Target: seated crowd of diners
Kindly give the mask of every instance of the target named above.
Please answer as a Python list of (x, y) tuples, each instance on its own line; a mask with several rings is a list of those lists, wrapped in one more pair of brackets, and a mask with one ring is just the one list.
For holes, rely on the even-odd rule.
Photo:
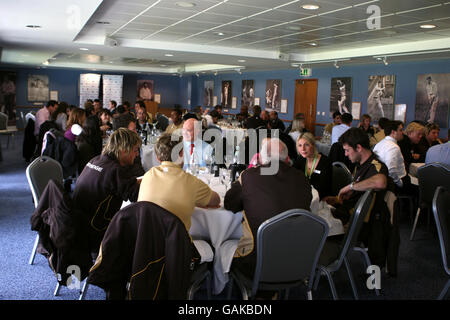
[[(297, 208), (310, 210), (313, 188), (317, 190), (320, 199), (331, 206), (333, 216), (342, 221), (345, 231), (359, 197), (367, 190), (374, 190), (377, 195), (375, 204), (361, 232), (361, 239), (368, 248), (372, 263), (385, 268), (387, 252), (386, 238), (395, 243), (395, 237), (388, 239), (391, 232), (384, 194), (389, 191), (397, 194), (410, 187), (407, 174), (410, 162), (449, 162), (448, 151), (449, 143), (441, 144), (438, 138), (439, 128), (436, 124), (411, 123), (405, 128), (403, 122), (380, 119), (379, 125), (383, 130), (372, 127), (370, 116), (364, 115), (359, 127), (352, 127), (352, 115), (333, 113), (333, 123), (325, 128), (352, 170), (353, 180), (336, 194), (332, 194), (333, 162), (343, 160), (335, 157), (333, 147), (328, 156), (317, 151), (315, 135), (304, 128), (304, 116), (298, 113), (287, 129), (276, 111), (261, 110), (260, 106), (254, 106), (252, 116), (244, 106), (236, 118), (244, 128), (258, 132), (268, 128), (255, 154), (249, 153), (249, 138), (243, 140), (240, 150), (247, 150), (242, 162), (243, 170), (226, 193), (223, 202), (225, 209), (235, 212), (244, 212), (242, 225), (247, 241), (240, 241), (232, 264), (251, 277), (256, 264), (256, 234), (259, 226), (266, 220), (287, 210)], [(186, 170), (194, 156), (203, 161), (206, 154), (212, 155), (215, 145), (202, 140), (202, 131), (211, 128), (220, 129), (218, 122), (223, 116), (221, 106), (216, 106), (210, 111), (199, 106), (183, 115), (181, 108), (174, 108), (168, 120), (164, 115), (147, 113), (144, 102), (137, 101), (133, 112), (127, 102), (119, 106), (112, 100), (109, 109), (102, 109), (98, 100), (85, 103), (84, 109), (73, 107), (59, 112), (61, 104), (51, 100), (36, 116), (35, 133), (38, 138), (42, 133), (41, 127), (47, 121), (54, 122), (65, 138), (76, 144), (79, 153), (78, 174), (72, 196), (74, 207), (80, 212), (88, 230), (89, 249), (98, 255), (92, 273), (102, 262), (102, 240), (110, 222), (125, 201), (137, 202), (144, 201), (152, 202), (177, 216), (189, 231), (194, 207), (217, 208), (221, 202), (219, 195), (207, 184)], [(141, 133), (154, 128), (163, 132), (155, 143), (155, 152), (160, 165), (144, 172), (139, 157), (142, 144)], [(262, 170), (276, 162), (279, 169), (272, 175), (261, 174)], [(340, 241), (344, 235), (339, 235), (326, 241)], [(261, 292), (261, 297), (269, 298), (274, 294)], [(389, 273), (394, 277), (397, 270), (390, 268)], [(328, 257), (321, 257), (322, 262)]]

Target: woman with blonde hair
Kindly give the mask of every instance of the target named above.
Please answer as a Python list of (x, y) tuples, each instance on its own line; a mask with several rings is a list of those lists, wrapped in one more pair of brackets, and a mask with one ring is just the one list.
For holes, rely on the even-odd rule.
[(64, 136), (64, 137), (73, 142), (75, 142), (76, 138), (82, 131), (82, 126), (83, 126), (86, 119), (86, 113), (83, 109), (79, 108), (75, 108), (73, 109), (72, 109), (68, 120), (66, 126), (66, 130)]
[(290, 132), (289, 133), (289, 134), (293, 139), (296, 142), (301, 133), (306, 132), (305, 126), (304, 119), (294, 119), (292, 123), (292, 127)]
[(315, 143), (315, 138), (313, 134), (309, 132), (300, 133), (300, 134), (297, 140), (297, 151), (299, 155), (294, 162), (293, 167), (304, 172), (311, 185), (318, 191), (320, 199), (331, 195), (332, 177), (332, 164), (328, 157), (318, 152)]

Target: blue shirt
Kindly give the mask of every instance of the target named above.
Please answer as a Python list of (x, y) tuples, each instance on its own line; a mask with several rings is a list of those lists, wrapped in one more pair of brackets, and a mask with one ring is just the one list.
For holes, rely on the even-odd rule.
[(350, 128), (348, 125), (344, 124), (339, 124), (341, 125), (336, 125), (332, 128), (331, 145), (338, 141), (339, 137)]
[(426, 164), (434, 162), (437, 162), (445, 164), (450, 167), (450, 140), (449, 142), (441, 144), (436, 145), (429, 148), (426, 154), (425, 162)]

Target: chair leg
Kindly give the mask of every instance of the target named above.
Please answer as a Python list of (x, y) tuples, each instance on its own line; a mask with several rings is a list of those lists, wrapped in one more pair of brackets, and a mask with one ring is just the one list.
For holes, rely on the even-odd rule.
[(450, 279), (449, 279), (446, 284), (442, 291), (441, 292), (438, 298), (436, 299), (440, 300), (443, 300), (445, 297), (450, 286)]
[(421, 209), (420, 210), (420, 206), (417, 211), (413, 226), (412, 231), (410, 237), (410, 241), (412, 241), (414, 237), (414, 235), (416, 228), (417, 224)]
[(31, 265), (34, 263), (34, 260), (36, 253), (39, 241), (39, 234), (37, 234), (35, 239), (31, 255), (30, 256), (28, 263)]
[[(362, 254), (365, 264), (366, 270), (372, 264), (365, 248), (358, 247), (354, 247), (353, 250)], [(377, 296), (379, 296), (381, 295), (379, 289), (376, 288), (374, 289)]]
[(344, 263), (347, 270), (348, 275), (352, 289), (355, 299), (355, 300), (359, 300), (359, 299), (356, 286), (351, 270), (350, 265), (349, 265), (347, 257), (344, 257)]
[(323, 272), (327, 277), (330, 287), (331, 292), (334, 300), (338, 300), (338, 297), (332, 276), (331, 274), (326, 268), (322, 267), (320, 268), (322, 273)]
[(84, 300), (86, 295), (87, 290), (89, 286), (87, 277), (86, 279), (82, 289), (80, 293), (79, 300)]
[(54, 296), (58, 296), (59, 294), (60, 289), (61, 287), (59, 283), (60, 282), (58, 282), (54, 291)]

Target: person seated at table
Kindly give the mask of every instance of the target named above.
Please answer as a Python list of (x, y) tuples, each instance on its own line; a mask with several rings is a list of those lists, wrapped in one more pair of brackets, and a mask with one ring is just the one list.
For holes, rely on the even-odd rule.
[(376, 131), (376, 130), (371, 124), (371, 119), (370, 115), (366, 114), (365, 113), (362, 117), (361, 121), (358, 125), (358, 129), (359, 128), (365, 132), (369, 137), (369, 139), (375, 135)]
[(124, 105), (119, 105), (117, 108), (117, 116), (113, 118), (112, 122), (113, 126), (113, 130), (116, 130), (121, 127), (124, 127), (124, 123), (129, 123), (130, 120), (134, 119), (134, 116), (128, 111), (127, 110)]
[(403, 137), (398, 143), (402, 153), (405, 163), (405, 168), (409, 174), (409, 167), (411, 163), (416, 163), (420, 162), (420, 154), (417, 153), (415, 149), (417, 144), (419, 143), (423, 135), (424, 130), (424, 126), (417, 122), (412, 122), (405, 128), (403, 133)]
[[(206, 159), (212, 159), (213, 149), (209, 144), (201, 139), (201, 122), (195, 119), (191, 118), (184, 122), (182, 129), (184, 152), (184, 168), (187, 169), (192, 162), (202, 167), (206, 166)], [(219, 158), (218, 161), (222, 161)]]
[(80, 130), (82, 126), (83, 126), (86, 119), (86, 114), (84, 110), (80, 108), (76, 108), (71, 111), (68, 121), (67, 120), (66, 130), (64, 134), (64, 137), (73, 142), (75, 142), (77, 135), (81, 134)]
[[(379, 160), (371, 150), (368, 135), (358, 128), (349, 128), (338, 140), (342, 144), (345, 151), (345, 155), (349, 158), (351, 162), (356, 164), (356, 168), (353, 174), (353, 179), (351, 183), (341, 189), (336, 197), (326, 197), (324, 200), (335, 208), (332, 211), (332, 215), (336, 218), (340, 219), (345, 229), (360, 197), (368, 190), (375, 190), (375, 201), (371, 210), (367, 215), (364, 221), (359, 238), (368, 249), (369, 256), (373, 265), (377, 265), (381, 268), (385, 266), (387, 256), (388, 247), (394, 251), (398, 243), (395, 233), (395, 229), (391, 229), (390, 216), (390, 212), (384, 199), (388, 190), (394, 192), (394, 186), (392, 180), (388, 175), (388, 170), (385, 164)], [(323, 263), (327, 259), (326, 254), (322, 254), (319, 263)], [(394, 276), (397, 270), (389, 270), (390, 275)]]
[(266, 110), (262, 110), (260, 116), (261, 120), (264, 122), (264, 126), (259, 127), (264, 129), (266, 129), (264, 128), (270, 129), (269, 125), (270, 123), (270, 116), (268, 111)]
[[(246, 170), (241, 173), (239, 179), (235, 181), (225, 195), (224, 203), (225, 209), (235, 212), (243, 211), (243, 235), (239, 242), (232, 264), (252, 279), (256, 264), (256, 237), (259, 226), (265, 221), (287, 210), (296, 208), (310, 210), (312, 198), (312, 191), (311, 186), (303, 173), (287, 164), (288, 151), (286, 145), (277, 138), (266, 139), (262, 141), (260, 152), (262, 164)], [(279, 168), (274, 172), (263, 172), (271, 169), (275, 166)]]
[(116, 212), (120, 210), (123, 201), (128, 201), (135, 202), (138, 197), (140, 180), (136, 180), (136, 176), (130, 176), (128, 172), (128, 166), (132, 166), (135, 158), (139, 153), (139, 149), (141, 145), (141, 140), (136, 133), (125, 128), (120, 128), (113, 132), (103, 150), (101, 155), (95, 157), (89, 161), (77, 179), (73, 195), (73, 202), (75, 207), (82, 212), (87, 225), (89, 241), (91, 250), (95, 252), (99, 247), (101, 241), (110, 221)]
[(212, 119), (212, 124), (209, 124), (207, 128), (210, 129), (217, 129), (221, 131), (221, 128), (218, 126), (219, 114), (216, 110), (212, 110), (210, 114), (210, 115)]
[(436, 162), (444, 164), (450, 167), (450, 141), (448, 141), (448, 142), (436, 145), (429, 148), (427, 152), (425, 160), (425, 164)]
[(327, 124), (324, 128), (323, 134), (326, 136), (328, 135), (330, 138), (331, 139), (332, 130), (334, 126), (339, 125), (342, 123), (341, 113), (338, 111), (336, 111), (332, 114), (333, 122)]
[(292, 123), (291, 130), (289, 133), (288, 131), (289, 137), (290, 135), (294, 142), (297, 142), (298, 138), (303, 132), (307, 132), (307, 129), (305, 129), (304, 119), (294, 119)]
[(383, 163), (388, 167), (389, 175), (393, 180), (397, 188), (397, 194), (404, 186), (408, 187), (410, 180), (407, 174), (402, 154), (397, 142), (403, 139), (403, 123), (400, 121), (388, 121), (384, 130), (386, 135), (384, 139), (375, 145), (373, 151)]
[(137, 118), (136, 125), (138, 134), (139, 133), (145, 131), (149, 134), (153, 128), (153, 125), (151, 124), (151, 120), (148, 116), (148, 114), (144, 109), (140, 108), (139, 108), (137, 109), (136, 110)]
[(255, 129), (261, 127), (262, 127), (266, 128), (267, 126), (266, 122), (260, 117), (261, 113), (261, 108), (259, 105), (255, 105), (253, 109), (253, 116), (252, 116), (248, 118), (246, 123), (247, 127), (247, 129)]
[(386, 117), (381, 117), (378, 121), (378, 130), (373, 136), (369, 138), (370, 143), (370, 147), (372, 148), (379, 142), (385, 138), (385, 136), (384, 129), (386, 124), (388, 123), (389, 119), (385, 118)]
[(438, 125), (434, 123), (427, 123), (424, 128), (424, 134), (421, 139), (417, 145), (414, 149), (419, 155), (420, 153), (419, 162), (424, 163), (425, 161), (426, 154), (428, 150), (430, 147), (441, 143), (438, 138), (440, 129)]
[(170, 134), (165, 133), (158, 138), (155, 147), (156, 156), (161, 165), (152, 168), (144, 175), (139, 192), (138, 201), (147, 201), (152, 202), (167, 210), (180, 218), (186, 227), (188, 233), (191, 225), (191, 217), (195, 207), (212, 208), (217, 208), (220, 204), (220, 196), (201, 180), (190, 174), (185, 172), (182, 168), (183, 163), (183, 148), (177, 153), (176, 148), (181, 142), (181, 137), (174, 140)]
[(270, 123), (269, 125), (271, 129), (280, 129), (278, 130), (283, 131), (285, 130), (285, 126), (282, 120), (278, 118), (278, 114), (276, 111), (272, 110), (269, 115), (270, 119)]
[(320, 199), (321, 199), (332, 194), (332, 164), (328, 157), (318, 152), (316, 147), (314, 134), (307, 132), (305, 133), (301, 133), (296, 143), (298, 155), (294, 162), (293, 167), (305, 173), (305, 175), (313, 187), (318, 191)]
[(342, 122), (342, 123), (338, 125), (333, 126), (332, 130), (331, 139), (331, 145), (332, 145), (337, 142), (338, 142), (339, 137), (350, 128), (353, 120), (353, 116), (349, 113), (345, 113), (341, 116)]
[(97, 116), (92, 115), (86, 118), (81, 134), (77, 136), (75, 143), (76, 143), (78, 150), (78, 172), (80, 175), (88, 161), (96, 156), (100, 155), (102, 150), (102, 133), (100, 129), (99, 122)]
[(136, 119), (137, 117), (138, 119), (138, 114), (139, 110), (141, 110), (146, 114), (146, 118), (149, 123), (152, 123), (153, 121), (153, 115), (149, 112), (147, 112), (146, 106), (144, 102), (145, 101), (139, 100), (141, 101), (136, 101), (135, 106)]
[(172, 121), (172, 123), (168, 125), (165, 131), (165, 133), (171, 134), (175, 132), (176, 130), (177, 134), (181, 135), (181, 131), (183, 127), (182, 113), (181, 109), (177, 108), (176, 108), (171, 111), (170, 118)]
[(111, 112), (107, 109), (102, 109), (97, 115), (99, 119), (100, 130), (101, 130), (103, 138), (104, 137), (106, 137), (107, 133), (105, 132), (113, 130), (113, 126), (111, 122)]
[(219, 114), (218, 119), (221, 120), (224, 118), (222, 113), (222, 109), (223, 109), (221, 105), (216, 105), (213, 110), (217, 111)]

